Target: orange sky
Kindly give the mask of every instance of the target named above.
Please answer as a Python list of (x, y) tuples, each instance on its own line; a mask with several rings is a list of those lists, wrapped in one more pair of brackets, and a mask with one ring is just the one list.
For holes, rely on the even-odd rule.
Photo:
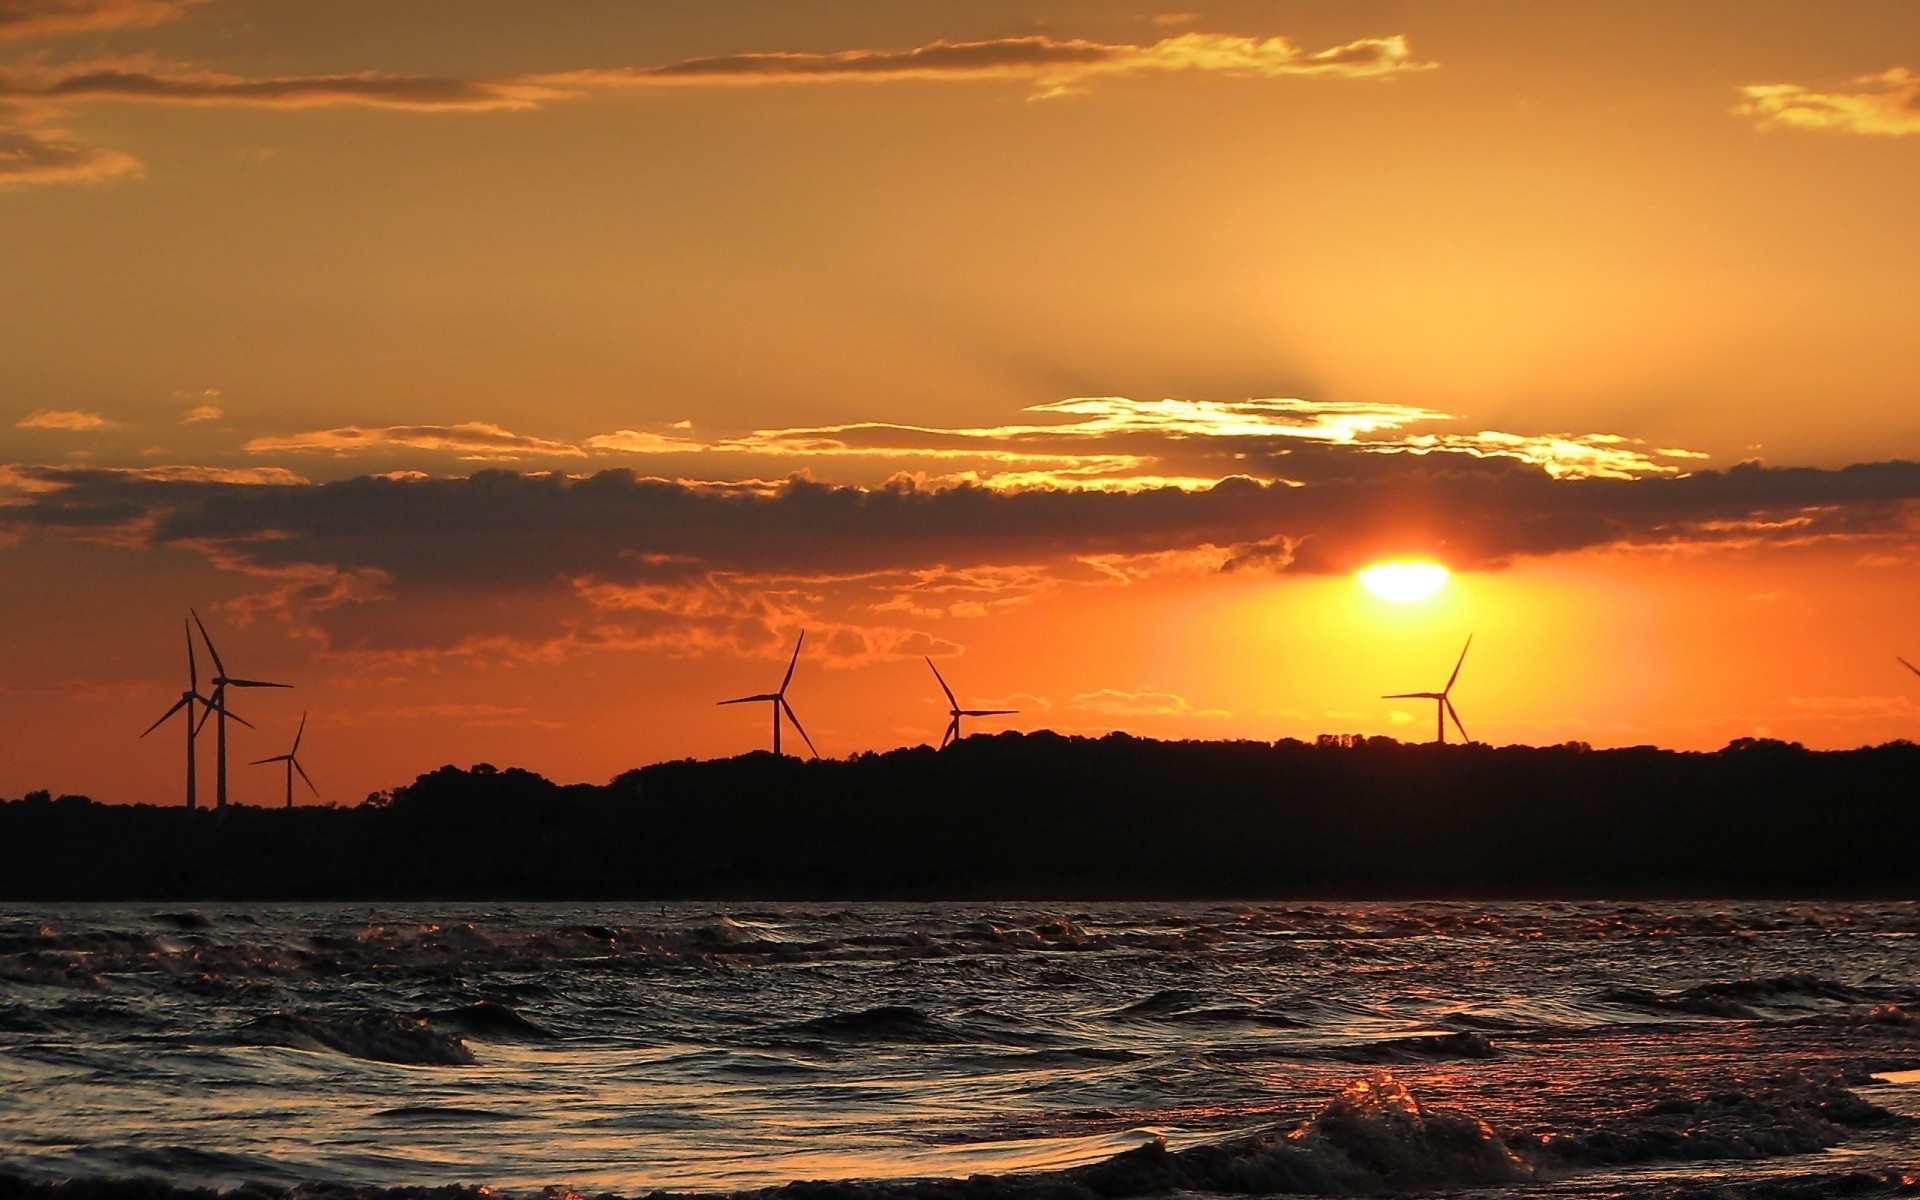
[[(1226, 4), (1160, 12), (1110, 4), (817, 5), (186, 0), (0, 0), (0, 787), (174, 801), (179, 739), (135, 737), (183, 688), (179, 620), (196, 604), (235, 671), (299, 685), (237, 698), (236, 760), (280, 753), (309, 708), (303, 759), (330, 800), (348, 802), (445, 762), (498, 761), (591, 781), (657, 758), (731, 753), (764, 743), (763, 714), (711, 702), (775, 685), (796, 632), (813, 631), (791, 699), (826, 754), (938, 739), (945, 706), (920, 656), (933, 654), (969, 706), (1022, 708), (1012, 727), (1266, 738), (1346, 731), (1431, 737), (1431, 706), (1378, 696), (1439, 686), (1468, 631), (1477, 638), (1454, 700), (1476, 738), (1708, 747), (1759, 734), (1843, 747), (1920, 730), (1920, 657), (1915, 270), (1920, 237), (1920, 16), (1910, 4)], [(1435, 600), (1396, 608), (1361, 592), (1351, 570), (1389, 553), (1431, 556), (1457, 572)], [(235, 767), (241, 799), (275, 799), (275, 770)]]

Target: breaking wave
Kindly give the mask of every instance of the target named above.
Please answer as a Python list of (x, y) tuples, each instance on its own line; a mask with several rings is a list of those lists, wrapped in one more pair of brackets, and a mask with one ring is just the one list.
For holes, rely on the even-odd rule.
[[(1838, 1084), (1788, 1076), (1757, 1088), (1662, 1101), (1608, 1125), (1582, 1129), (1503, 1131), (1468, 1110), (1422, 1104), (1401, 1081), (1382, 1075), (1352, 1083), (1304, 1122), (1173, 1151), (1162, 1138), (1085, 1167), (1030, 1174), (878, 1182), (804, 1183), (727, 1194), (738, 1200), (1053, 1200), (1066, 1196), (1124, 1200), (1171, 1194), (1360, 1196), (1455, 1191), (1574, 1177), (1588, 1168), (1638, 1163), (1743, 1160), (1807, 1153), (1837, 1145), (1854, 1128), (1917, 1124), (1859, 1098)], [(134, 1180), (41, 1182), (0, 1174), (0, 1200), (205, 1200), (215, 1193)], [(489, 1190), (467, 1187), (366, 1189), (320, 1184), (293, 1188), (251, 1183), (243, 1195), (272, 1200), (476, 1200)], [(1828, 1183), (1799, 1191), (1757, 1190), (1755, 1196), (1910, 1195), (1920, 1188), (1913, 1175), (1861, 1173), (1811, 1177)], [(456, 1109), (400, 1109), (381, 1114), (402, 1121), (489, 1121), (499, 1114)], [(1670, 1188), (1674, 1194), (1703, 1195), (1695, 1185)], [(1745, 1196), (1736, 1182), (1724, 1195)]]

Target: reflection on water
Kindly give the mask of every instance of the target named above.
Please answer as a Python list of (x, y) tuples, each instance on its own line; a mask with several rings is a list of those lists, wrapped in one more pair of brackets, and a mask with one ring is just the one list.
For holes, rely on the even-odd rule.
[(1459, 1107), (1511, 1138), (1641, 1137), (1649, 1152), (1633, 1164), (1567, 1160), (1594, 1187), (1701, 1165), (1663, 1166), (1664, 1120), (1694, 1142), (1810, 1149), (1713, 1169), (1756, 1179), (1920, 1161), (1907, 1124), (1841, 1122), (1831, 1094), (1806, 1089), (1837, 1078), (1862, 1100), (1920, 1116), (1920, 905), (1379, 905), (813, 906), (730, 910), (688, 906), (305, 906), (187, 913), (86, 906), (0, 911), (0, 1163), (38, 1175), (140, 1176), (225, 1187), (252, 1180), (719, 1190), (814, 1178), (949, 1176), (1053, 1169), (1101, 1160), (1161, 1135), (1174, 1147), (1310, 1119), (1353, 1082), (1388, 1071), (1428, 1108)]

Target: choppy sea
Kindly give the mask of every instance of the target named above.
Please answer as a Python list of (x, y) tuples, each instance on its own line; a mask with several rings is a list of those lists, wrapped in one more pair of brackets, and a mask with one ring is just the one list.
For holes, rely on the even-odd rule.
[(166, 1189), (323, 1183), (363, 1188), (465, 1184), (512, 1190), (733, 1192), (808, 1180), (875, 1181), (1016, 1176), (968, 1184), (970, 1196), (1461, 1192), (1497, 1195), (1916, 1194), (1920, 1145), (1920, 904), (1340, 904), (1245, 905), (358, 905), (0, 908), (0, 1171), (28, 1180), (141, 1180)]

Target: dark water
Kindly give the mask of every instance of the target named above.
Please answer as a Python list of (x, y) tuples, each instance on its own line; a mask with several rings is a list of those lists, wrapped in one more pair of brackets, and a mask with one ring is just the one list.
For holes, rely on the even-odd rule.
[(1898, 1173), (1919, 1168), (1920, 1052), (1920, 905), (1540, 905), (1039, 906), (302, 906), (174, 912), (95, 906), (0, 910), (0, 1166), (32, 1177), (148, 1178), (182, 1186), (327, 1181), (380, 1186), (464, 1183), (523, 1188), (735, 1190), (803, 1179), (882, 1179), (1052, 1170), (1100, 1161), (1161, 1136), (1175, 1152), (1270, 1128), (1300, 1131), (1234, 1162), (1286, 1159), (1278, 1183), (1226, 1189), (1295, 1191), (1293, 1168), (1323, 1170), (1328, 1192), (1373, 1190), (1374, 1176), (1436, 1192), (1492, 1185), (1520, 1194), (1618, 1194), (1691, 1184), (1901, 1190)]

